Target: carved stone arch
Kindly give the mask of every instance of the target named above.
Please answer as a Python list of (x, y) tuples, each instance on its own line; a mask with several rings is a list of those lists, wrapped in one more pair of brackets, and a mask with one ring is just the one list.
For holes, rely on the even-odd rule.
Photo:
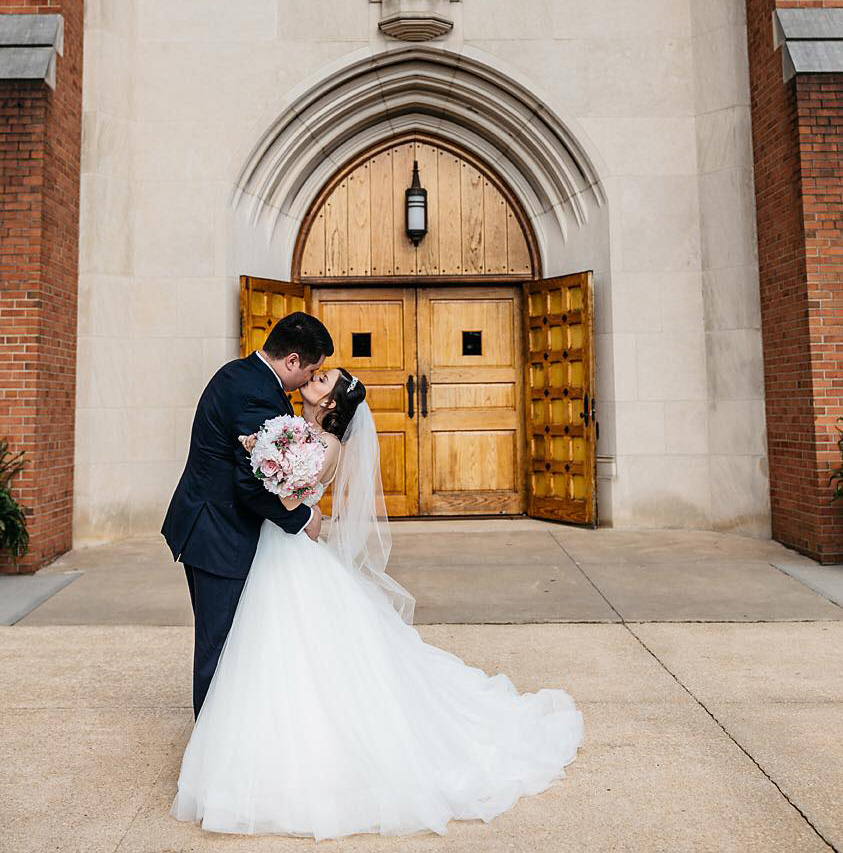
[(473, 49), (457, 54), (440, 47), (416, 45), (353, 58), (296, 89), (254, 146), (241, 169), (232, 195), (233, 269), (247, 268), (267, 277), (290, 277), (297, 237), (316, 197), (337, 172), (362, 152), (408, 133), (429, 134), (448, 141), (479, 158), (505, 181), (520, 204), (535, 235), (544, 274), (557, 271), (569, 246), (580, 247), (597, 240), (603, 247), (608, 223), (605, 192), (598, 174), (596, 152), (572, 118), (563, 120), (543, 101), (534, 86), (511, 69), (497, 69), (492, 59)]
[[(432, 280), (439, 277), (465, 280), (492, 275), (499, 279), (519, 281), (541, 277), (541, 260), (534, 232), (517, 196), (493, 168), (465, 148), (432, 134), (409, 132), (373, 145), (348, 161), (324, 185), (305, 216), (297, 238), (292, 261), (292, 280), (421, 277)], [(404, 190), (409, 185), (414, 161), (418, 161), (422, 185), (428, 189), (428, 232), (416, 248), (405, 235)]]

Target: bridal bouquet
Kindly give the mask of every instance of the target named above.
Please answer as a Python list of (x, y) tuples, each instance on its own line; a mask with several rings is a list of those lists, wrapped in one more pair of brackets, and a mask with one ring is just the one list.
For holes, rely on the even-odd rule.
[(298, 416), (283, 415), (265, 421), (257, 433), (250, 436), (240, 436), (239, 440), (250, 454), (252, 471), (268, 491), (282, 498), (302, 499), (316, 494), (316, 484), (324, 461), (325, 446), (317, 434), (303, 418)]

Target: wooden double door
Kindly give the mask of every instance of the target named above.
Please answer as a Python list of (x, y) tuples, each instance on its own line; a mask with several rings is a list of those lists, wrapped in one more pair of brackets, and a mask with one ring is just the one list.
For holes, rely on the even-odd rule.
[(260, 349), (274, 322), (293, 311), (308, 310), (321, 318), (332, 334), (336, 353), (326, 364), (346, 366), (365, 383), (380, 436), (382, 475), (390, 516), (512, 514), (597, 526), (595, 385), (592, 274), (584, 272), (512, 285), (433, 287), (332, 287), (241, 276), (241, 355)]
[(379, 431), (382, 474), (387, 510), (391, 516), (498, 514), (519, 514), (525, 512), (521, 295), (520, 287), (492, 287), (312, 289), (311, 309), (331, 331), (336, 350), (325, 366), (343, 366), (362, 380)]

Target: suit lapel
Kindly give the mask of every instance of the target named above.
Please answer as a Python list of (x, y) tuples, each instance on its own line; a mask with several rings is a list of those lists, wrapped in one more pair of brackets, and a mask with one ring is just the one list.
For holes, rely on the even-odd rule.
[(273, 392), (278, 394), (283, 408), (287, 414), (294, 415), (292, 404), (287, 394), (282, 387), (277, 376), (270, 366), (265, 363), (257, 354), (257, 352), (254, 352), (246, 358), (267, 380), (271, 385)]
[(279, 387), (279, 391), (283, 399), (283, 403), (286, 409), (288, 414), (292, 416), (295, 414), (291, 401), (287, 394)]

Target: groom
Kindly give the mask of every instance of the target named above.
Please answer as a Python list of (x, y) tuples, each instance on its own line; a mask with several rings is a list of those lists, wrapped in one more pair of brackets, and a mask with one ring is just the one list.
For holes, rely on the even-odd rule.
[(193, 687), (194, 714), (198, 716), (231, 624), (256, 549), (262, 520), (268, 519), (290, 534), (303, 532), (315, 541), (321, 529), (320, 509), (303, 505), (288, 511), (277, 497), (265, 490), (252, 471), (249, 456), (238, 441), (238, 435), (255, 433), (266, 419), (294, 412), (286, 393), (304, 385), (333, 351), (333, 342), (325, 326), (315, 317), (298, 311), (277, 322), (260, 351), (222, 366), (210, 380), (199, 400), (193, 423), (189, 451), (185, 468), (173, 496), (161, 530), (175, 559), (184, 564), (195, 620)]

